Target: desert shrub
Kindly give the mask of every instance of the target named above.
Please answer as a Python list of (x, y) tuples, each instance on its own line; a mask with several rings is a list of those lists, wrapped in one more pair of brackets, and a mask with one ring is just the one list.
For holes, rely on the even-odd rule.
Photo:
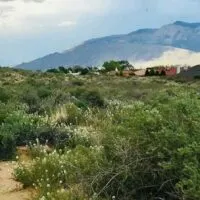
[(41, 99), (49, 97), (52, 93), (52, 92), (48, 87), (42, 86), (44, 87), (40, 87), (37, 89), (37, 93), (39, 97), (40, 99), (41, 97)]
[[(0, 101), (0, 159), (11, 159), (15, 154), (16, 145), (29, 145), (33, 160), (24, 164), (20, 163), (15, 172), (17, 179), (23, 183), (25, 187), (33, 186), (37, 189), (40, 199), (96, 199), (118, 199), (123, 200), (142, 199), (191, 199), (198, 200), (200, 193), (200, 169), (200, 158), (199, 154), (200, 148), (200, 122), (199, 81), (179, 82), (174, 79), (152, 77), (140, 78), (133, 77), (126, 79), (119, 77), (101, 76), (82, 76), (80, 82), (76, 83), (76, 79), (61, 73), (44, 73), (32, 72), (9, 69), (1, 69), (0, 80), (6, 98)], [(16, 77), (15, 82), (9, 80), (20, 75), (20, 80)], [(49, 145), (49, 151), (44, 145)], [(99, 92), (94, 91), (97, 87)]]
[(88, 195), (85, 194), (81, 186), (80, 185), (76, 185), (72, 187), (66, 190), (66, 189), (57, 190), (59, 191), (52, 193), (48, 195), (48, 198), (52, 199), (54, 198), (58, 200), (72, 199), (73, 200), (84, 200), (89, 199)]
[(67, 146), (70, 135), (69, 131), (61, 127), (55, 127), (50, 125), (52, 124), (48, 124), (46, 120), (39, 116), (34, 114), (31, 115), (24, 112), (16, 111), (11, 114), (5, 119), (4, 124), (0, 127), (0, 131), (5, 132), (12, 136), (17, 146), (29, 145), (31, 141), (34, 144), (37, 138), (43, 146), (44, 145), (47, 144), (52, 146), (52, 145), (56, 148), (60, 148), (64, 149), (66, 145)]
[(18, 168), (15, 169), (14, 173), (17, 180), (23, 183), (23, 187), (25, 188), (31, 185), (32, 187), (31, 183), (32, 185), (32, 178), (31, 174), (27, 169), (26, 171), (23, 167), (23, 165), (19, 165)]
[(77, 98), (80, 97), (81, 97), (81, 95), (87, 90), (84, 88), (83, 88), (80, 87), (76, 88), (70, 91), (71, 95)]
[(72, 85), (79, 86), (83, 86), (84, 84), (84, 82), (80, 80), (76, 79), (78, 80), (73, 80), (72, 83)]
[(0, 87), (0, 102), (6, 103), (11, 97), (11, 95), (8, 90), (7, 90), (4, 88)]
[(27, 147), (27, 152), (29, 157), (33, 159), (36, 158), (41, 157), (45, 157), (47, 153), (53, 152), (52, 151), (52, 150), (48, 145), (48, 141), (47, 141), (43, 144), (42, 145), (39, 139), (40, 138), (38, 138), (34, 141), (36, 142), (29, 142), (29, 145), (25, 146)]
[[(98, 112), (98, 116), (102, 121), (102, 125), (98, 125), (102, 130), (103, 133), (101, 143), (96, 146), (91, 146), (92, 135), (86, 133), (86, 137), (81, 133), (75, 141), (73, 145), (68, 147), (66, 152), (63, 154), (56, 153), (45, 156), (46, 161), (36, 160), (32, 168), (23, 168), (23, 170), (27, 170), (32, 174), (41, 173), (31, 179), (33, 184), (46, 172), (41, 170), (46, 170), (49, 178), (43, 177), (44, 182), (37, 186), (42, 190), (41, 195), (45, 195), (54, 192), (54, 188), (70, 188), (74, 185), (80, 184), (86, 196), (92, 198), (93, 194), (97, 194), (97, 199), (102, 198), (109, 199), (114, 196), (118, 199), (149, 199), (154, 198), (173, 199), (187, 198), (198, 199), (199, 195), (199, 152), (199, 132), (200, 106), (198, 97), (195, 92), (191, 91), (190, 93), (178, 89), (173, 92), (167, 92), (166, 89), (147, 103), (137, 102), (128, 105), (124, 104), (113, 106), (108, 108), (107, 112), (103, 112), (105, 120)], [(55, 170), (56, 174), (60, 172), (56, 180), (51, 177), (54, 171), (49, 174), (48, 170)], [(61, 175), (62, 169), (66, 171), (65, 175)], [(85, 138), (90, 138), (81, 140), (81, 135)], [(46, 179), (55, 181), (49, 183)], [(46, 186), (50, 183), (50, 189)], [(59, 159), (60, 165), (57, 164)], [(53, 154), (56, 158), (52, 158)], [(41, 163), (45, 164), (41, 167)]]
[(83, 95), (84, 101), (85, 99), (87, 103), (88, 102), (89, 105), (99, 107), (103, 107), (104, 105), (104, 101), (99, 92), (95, 90), (90, 90), (92, 91), (88, 91)]
[(11, 134), (15, 138), (16, 144), (16, 145), (20, 145), (19, 146), (28, 144), (29, 141), (31, 141), (35, 140), (38, 136), (37, 131), (39, 127), (43, 126), (43, 120), (37, 115), (31, 115), (27, 114), (23, 111), (14, 111), (14, 112), (8, 115), (4, 121), (0, 128), (0, 131), (5, 132)]
[[(199, 101), (196, 95), (192, 93), (182, 92), (178, 93), (174, 96), (169, 96), (167, 101), (160, 103), (159, 98), (155, 98), (154, 106), (141, 103), (136, 103), (126, 108), (120, 108), (114, 115), (112, 119), (113, 123), (106, 132), (104, 143), (108, 160), (112, 160), (112, 165), (107, 169), (108, 173), (102, 178), (102, 182), (98, 182), (100, 188), (104, 188), (105, 182), (110, 182), (102, 193), (106, 196), (110, 196), (117, 193), (119, 199), (170, 198), (178, 199), (182, 197), (186, 198), (198, 199), (199, 191), (199, 183), (198, 181), (200, 160), (197, 153), (199, 146), (197, 141), (199, 136), (199, 118), (200, 112)], [(191, 98), (193, 99), (191, 103)]]
[(35, 113), (39, 111), (40, 109), (40, 102), (39, 104), (40, 99), (36, 90), (31, 88), (28, 89), (23, 91), (22, 95), (21, 96), (21, 100), (22, 102), (27, 104), (29, 108), (28, 112), (31, 113)]
[(76, 105), (72, 103), (68, 103), (61, 106), (59, 106), (53, 111), (51, 116), (50, 117), (51, 122), (56, 125), (62, 124), (69, 125), (76, 125), (80, 123), (82, 117), (82, 113), (81, 109), (76, 106)]
[(44, 127), (39, 129), (37, 133), (38, 133), (37, 135), (38, 137), (37, 138), (40, 144), (44, 145), (47, 144), (48, 146), (52, 146), (56, 149), (63, 149), (69, 145), (70, 138), (72, 137), (72, 131), (69, 129), (65, 127), (58, 127), (46, 126)]
[(13, 135), (5, 132), (0, 132), (0, 160), (8, 160), (14, 158), (14, 157), (16, 153), (16, 146), (15, 139)]
[(78, 126), (80, 127), (74, 127), (76, 128), (70, 127), (68, 130), (69, 133), (71, 133), (69, 139), (68, 144), (68, 148), (72, 149), (78, 146), (90, 147), (93, 146), (98, 146), (100, 145), (100, 141), (99, 134), (96, 130), (90, 127), (82, 126)]
[(30, 73), (28, 79), (27, 77), (26, 83), (31, 86), (36, 86), (37, 82), (37, 79), (35, 78), (36, 76), (36, 74), (32, 73)]
[(77, 98), (79, 100), (75, 102), (77, 103), (77, 105), (84, 107), (90, 106), (93, 107), (104, 107), (105, 105), (104, 99), (102, 97), (100, 93), (96, 90), (86, 90), (82, 88), (78, 89), (77, 89), (71, 92), (71, 94)]
[[(55, 151), (43, 157), (38, 157), (27, 167), (21, 163), (15, 171), (15, 175), (16, 179), (22, 182), (26, 186), (33, 186), (40, 189), (40, 193), (39, 197), (45, 196), (47, 199), (50, 194), (59, 192), (59, 190), (65, 189), (74, 185), (82, 185), (81, 190), (88, 190), (87, 185), (83, 185), (100, 169), (100, 165), (104, 162), (102, 151), (104, 151), (100, 148), (95, 147), (91, 148), (87, 148), (79, 146), (72, 150), (68, 150), (65, 154), (61, 155), (60, 153)], [(69, 190), (67, 195), (72, 195)], [(83, 175), (88, 177), (86, 180)]]
[(8, 109), (5, 104), (1, 103), (0, 104), (0, 124), (2, 124), (7, 116), (8, 114)]
[(6, 103), (1, 103), (0, 101), (0, 128), (2, 123), (3, 124), (4, 123), (6, 118), (11, 114), (16, 111), (20, 111), (24, 112), (23, 111), (25, 112), (27, 109), (26, 105), (22, 104), (19, 102), (12, 102), (10, 101)]
[(61, 105), (67, 103), (71, 100), (71, 97), (69, 93), (67, 92), (62, 91), (64, 90), (57, 89), (57, 90), (53, 92), (52, 97), (51, 97), (54, 102), (53, 101), (53, 106)]

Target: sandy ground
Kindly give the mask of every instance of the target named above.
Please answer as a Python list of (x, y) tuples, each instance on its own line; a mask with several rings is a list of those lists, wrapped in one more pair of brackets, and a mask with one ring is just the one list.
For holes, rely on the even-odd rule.
[(25, 190), (23, 189), (21, 184), (15, 181), (12, 174), (14, 166), (14, 163), (10, 162), (0, 162), (0, 200), (30, 200), (32, 195), (31, 191), (29, 190)]

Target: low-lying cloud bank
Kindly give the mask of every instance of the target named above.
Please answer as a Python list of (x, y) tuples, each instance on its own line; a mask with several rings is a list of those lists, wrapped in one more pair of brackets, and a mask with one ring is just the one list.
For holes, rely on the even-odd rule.
[(167, 51), (163, 53), (161, 57), (152, 59), (152, 60), (147, 61), (143, 61), (133, 62), (131, 63), (136, 67), (134, 68), (142, 69), (140, 68), (145, 68), (153, 66), (166, 65), (188, 65), (193, 66), (199, 64), (200, 64), (200, 53), (198, 53), (182, 49), (175, 48), (174, 50)]

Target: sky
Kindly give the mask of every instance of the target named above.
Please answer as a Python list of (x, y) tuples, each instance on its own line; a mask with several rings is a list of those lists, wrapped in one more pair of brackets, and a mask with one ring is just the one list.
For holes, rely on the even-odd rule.
[(200, 7), (200, 0), (0, 0), (0, 65), (5, 66), (7, 65), (12, 66), (35, 59), (54, 52), (61, 52), (77, 45), (88, 39), (111, 35), (128, 33), (141, 28), (158, 28), (163, 25), (172, 23), (176, 21), (196, 22), (200, 22), (200, 17), (199, 13)]

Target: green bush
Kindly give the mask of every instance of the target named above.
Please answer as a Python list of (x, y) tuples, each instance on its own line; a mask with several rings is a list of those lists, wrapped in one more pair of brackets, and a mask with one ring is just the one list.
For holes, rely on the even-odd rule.
[(181, 82), (174, 79), (151, 77), (131, 77), (127, 79), (118, 76), (98, 75), (83, 76), (75, 78), (62, 73), (48, 73), (34, 72), (2, 68), (0, 72), (0, 92), (3, 91), (0, 96), (0, 160), (13, 159), (16, 153), (16, 146), (29, 144), (31, 158), (25, 163), (21, 162), (15, 172), (17, 179), (23, 183), (25, 187), (35, 187), (39, 199), (57, 199), (61, 200), (68, 199), (76, 199), (81, 200), (86, 199), (99, 200), (118, 199), (122, 200), (165, 199), (189, 199), (198, 200), (200, 195), (200, 107), (199, 82), (194, 80)]
[(158, 96), (154, 98), (153, 105), (146, 105), (143, 103), (136, 103), (126, 108), (120, 108), (114, 115), (112, 119), (113, 125), (109, 126), (106, 132), (105, 138), (103, 143), (107, 151), (108, 160), (112, 160), (112, 165), (107, 169), (108, 173), (102, 179), (99, 190), (110, 180), (112, 180), (102, 193), (106, 196), (110, 196), (117, 193), (119, 199), (143, 199), (144, 197), (148, 199), (155, 198), (166, 198), (171, 199), (173, 195), (177, 199), (183, 198), (188, 199), (198, 199), (199, 193), (199, 182), (198, 182), (200, 162), (198, 154), (199, 145), (198, 143), (200, 123), (200, 106), (198, 97), (194, 93), (180, 92), (173, 96), (175, 97), (165, 95), (168, 100), (162, 102)]
[(46, 98), (50, 96), (52, 93), (52, 91), (47, 87), (42, 86), (44, 87), (40, 87), (37, 89), (37, 93), (40, 99)]
[(51, 117), (50, 117), (53, 124), (58, 125), (64, 124), (67, 125), (78, 125), (80, 122), (82, 118), (82, 110), (76, 106), (76, 105), (72, 103), (68, 103), (58, 107), (52, 112)]
[(44, 145), (46, 144), (50, 146), (52, 146), (57, 149), (63, 149), (69, 145), (69, 140), (71, 136), (71, 131), (65, 128), (61, 127), (55, 127), (47, 126), (43, 128), (40, 128), (37, 133), (37, 139), (39, 140), (40, 144)]
[[(35, 184), (42, 190), (41, 195), (48, 197), (48, 192), (52, 195), (56, 194), (55, 189), (73, 188), (77, 183), (83, 192), (82, 197), (85, 195), (92, 199), (95, 193), (97, 199), (110, 199), (113, 195), (117, 199), (151, 199), (155, 198), (160, 199), (198, 199), (200, 191), (199, 183), (200, 165), (199, 151), (200, 147), (199, 141), (200, 119), (200, 101), (197, 94), (191, 90), (189, 93), (179, 88), (170, 91), (164, 90), (147, 103), (138, 101), (130, 104), (120, 104), (108, 107), (106, 112), (98, 113), (91, 113), (94, 119), (90, 123), (98, 124), (99, 133), (99, 137), (95, 143), (94, 139), (94, 135), (83, 131), (78, 131), (72, 132), (70, 142), (73, 142), (64, 153), (52, 153), (34, 160), (32, 167), (22, 167), (27, 174), (31, 174), (31, 184)], [(41, 180), (42, 176), (42, 182), (37, 183), (37, 180)], [(99, 119), (101, 123), (95, 121)], [(53, 173), (56, 178), (52, 178)]]
[[(61, 190), (70, 187), (69, 183), (73, 185), (82, 185), (81, 190), (88, 190), (88, 188), (84, 187), (84, 183), (87, 183), (88, 179), (84, 179), (83, 175), (87, 175), (89, 180), (100, 168), (100, 164), (101, 166), (104, 161), (102, 154), (102, 149), (98, 148), (86, 148), (81, 146), (77, 146), (74, 150), (67, 150), (66, 154), (62, 155), (58, 152), (54, 151), (50, 154), (46, 154), (46, 156), (38, 157), (27, 167), (21, 163), (15, 171), (15, 176), (17, 180), (23, 183), (25, 187), (32, 186), (40, 189), (40, 197), (45, 196), (47, 199), (49, 195), (57, 194)], [(67, 192), (69, 193), (64, 195), (78, 196), (78, 194), (70, 194), (70, 191)], [(80, 200), (84, 197), (81, 195)]]
[(90, 91), (88, 91), (84, 94), (83, 95), (84, 100), (91, 106), (98, 107), (103, 107), (105, 104), (103, 99), (98, 91), (92, 90)]
[(84, 82), (80, 80), (73, 80), (72, 83), (72, 85), (77, 86), (83, 86), (84, 84)]
[(29, 108), (28, 112), (31, 113), (35, 113), (40, 111), (40, 102), (39, 104), (40, 99), (36, 90), (34, 89), (29, 88), (28, 90), (23, 91), (22, 95), (21, 96), (21, 100), (22, 102), (27, 104)]
[(38, 136), (38, 132), (37, 134), (38, 129), (44, 125), (45, 124), (42, 119), (37, 115), (33, 115), (27, 114), (23, 111), (16, 111), (7, 116), (0, 128), (0, 131), (3, 132), (10, 134), (15, 138), (16, 144), (16, 145), (20, 146), (25, 145), (29, 143), (29, 141), (34, 141)]
[(11, 94), (5, 89), (1, 87), (0, 88), (0, 102), (7, 103), (10, 98), (11, 98)]
[(78, 99), (78, 101), (76, 101), (77, 105), (79, 105), (81, 107), (89, 107), (87, 106), (96, 107), (103, 107), (105, 106), (105, 102), (101, 95), (98, 91), (94, 90), (77, 89), (73, 91), (70, 93)]
[(1, 103), (0, 104), (0, 124), (2, 124), (7, 116), (8, 114), (8, 109), (5, 104)]
[(4, 132), (0, 132), (0, 160), (6, 160), (13, 159), (16, 153), (16, 145), (14, 136), (11, 134), (6, 133)]

